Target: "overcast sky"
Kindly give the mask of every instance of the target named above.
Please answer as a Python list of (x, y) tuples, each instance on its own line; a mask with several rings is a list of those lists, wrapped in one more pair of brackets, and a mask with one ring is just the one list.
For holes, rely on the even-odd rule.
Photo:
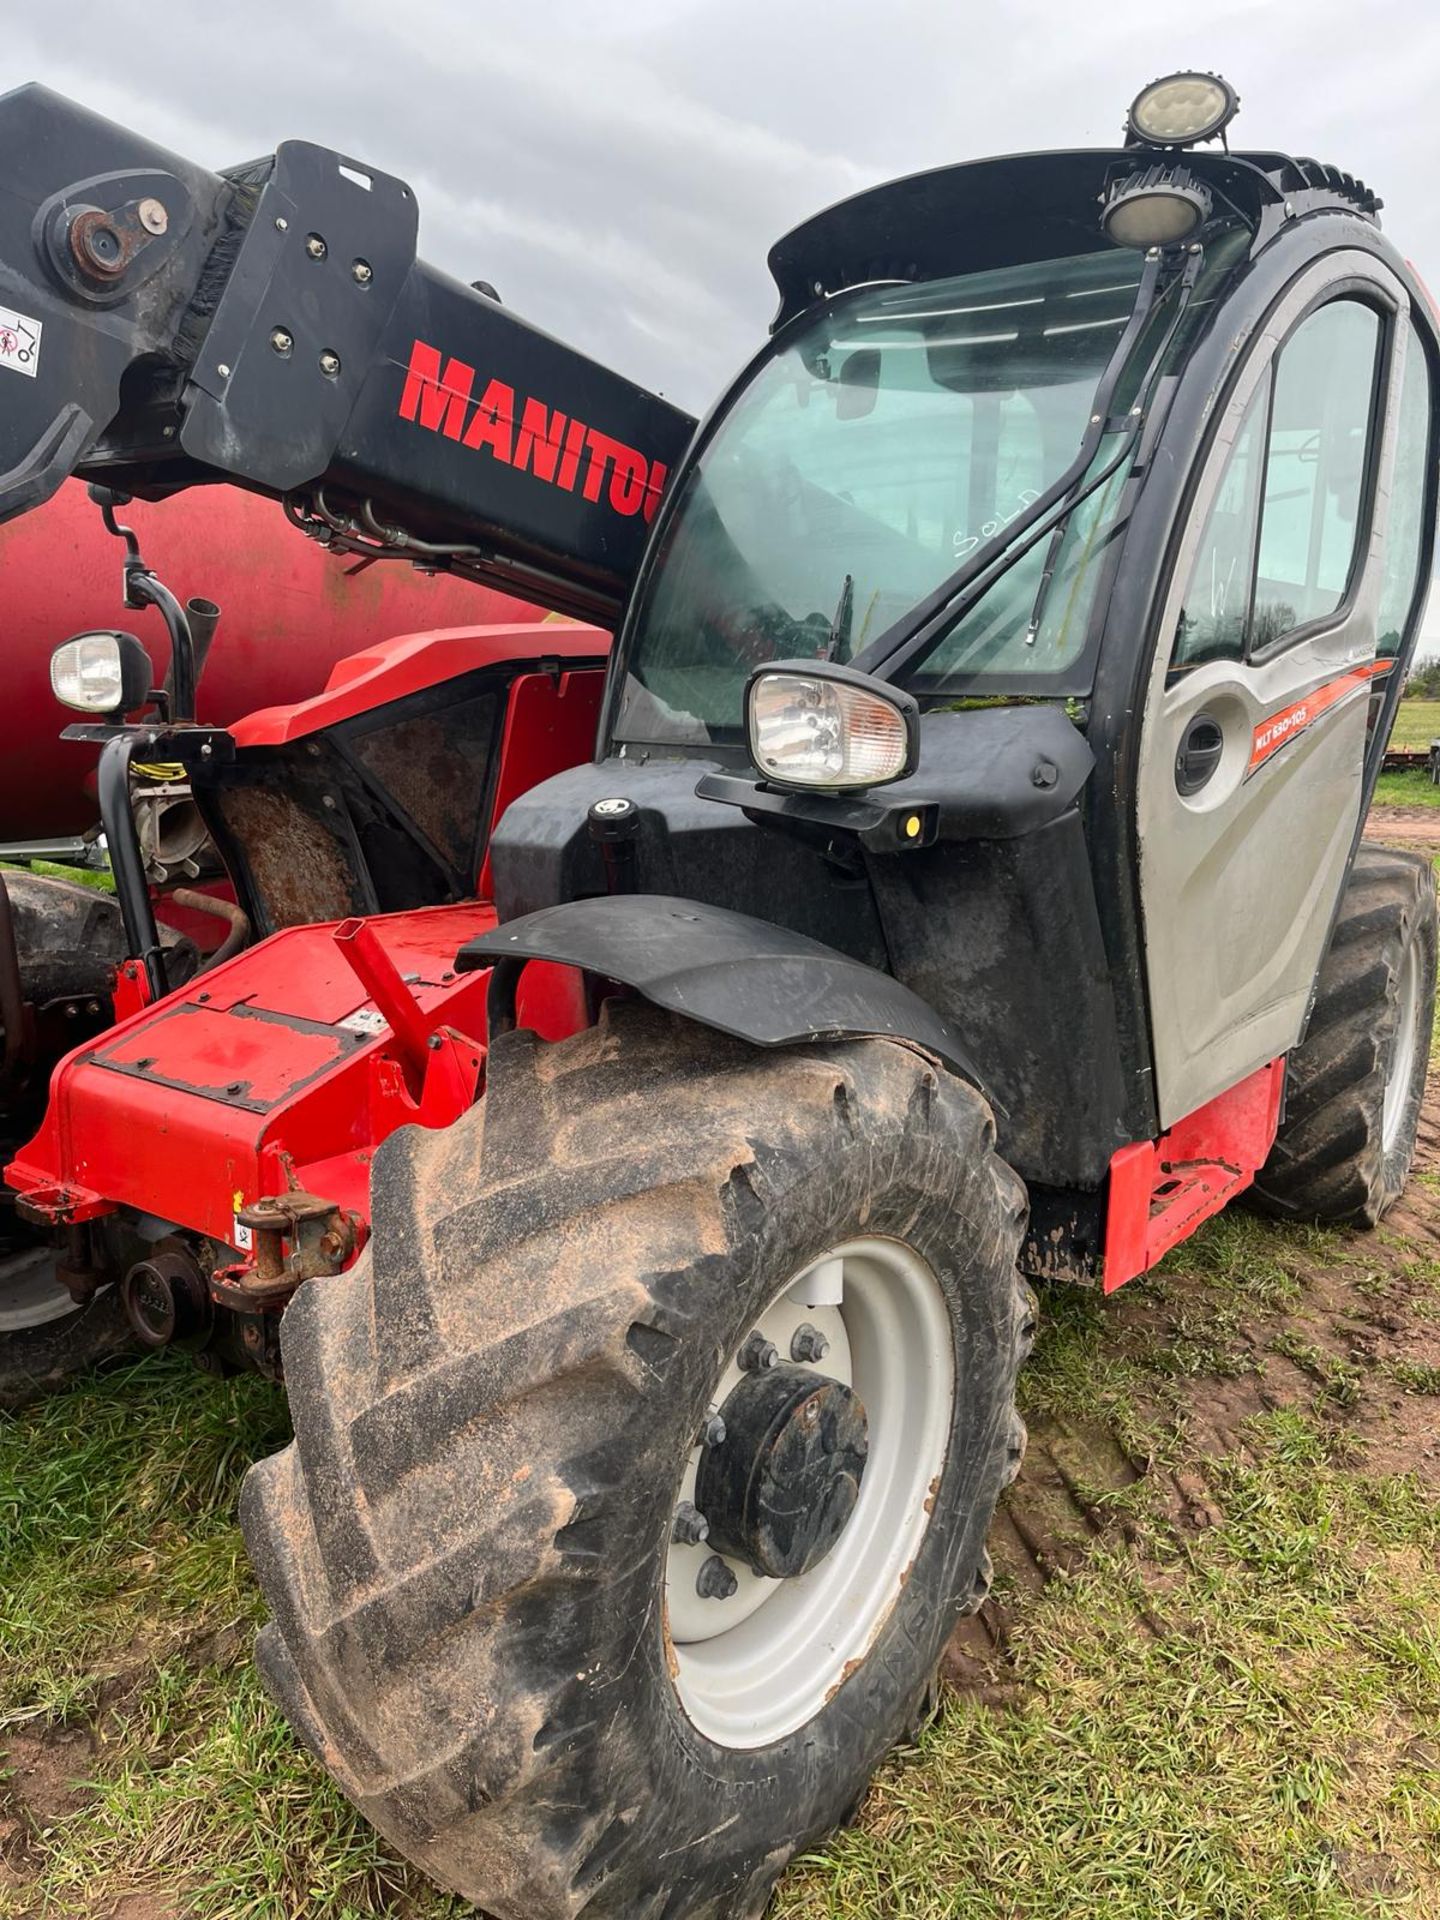
[(291, 136), (318, 140), (407, 179), (419, 193), (422, 254), (463, 279), (488, 278), (520, 313), (697, 411), (761, 341), (775, 302), (764, 259), (770, 243), (798, 220), (859, 187), (897, 174), (996, 152), (1117, 141), (1124, 111), (1138, 86), (1159, 72), (1189, 65), (1223, 71), (1243, 96), (1235, 142), (1314, 154), (1360, 174), (1386, 198), (1385, 225), (1433, 284), (1440, 285), (1440, 204), (1434, 112), (1440, 69), (1440, 8), (1431, 0), (1310, 0), (1301, 8), (1227, 0), (1183, 8), (1120, 0), (1085, 6), (1058, 0), (823, 0), (535, 0), (502, 6), (452, 0), (249, 0), (240, 8), (157, 0), (76, 0), (20, 7), (5, 0), (4, 83), (37, 77), (207, 165), (236, 164)]
[(1440, 7), (1432, 0), (1309, 0), (1302, 7), (1229, 0), (1182, 8), (1140, 0), (994, 0), (722, 0), (535, 0), (502, 6), (452, 0), (249, 0), (240, 8), (157, 0), (65, 0), (62, 6), (5, 1), (5, 84), (37, 77), (198, 161), (217, 167), (253, 158), (287, 136), (317, 140), (407, 179), (419, 194), (422, 254), (463, 279), (487, 278), (515, 310), (697, 412), (761, 342), (775, 302), (764, 259), (771, 241), (809, 213), (871, 182), (951, 161), (1033, 147), (1117, 143), (1125, 108), (1141, 83), (1187, 65), (1224, 72), (1243, 97), (1235, 143), (1310, 153), (1361, 175), (1386, 199), (1385, 226), (1432, 284), (1440, 289), (1440, 204), (1434, 112), (1440, 69)]

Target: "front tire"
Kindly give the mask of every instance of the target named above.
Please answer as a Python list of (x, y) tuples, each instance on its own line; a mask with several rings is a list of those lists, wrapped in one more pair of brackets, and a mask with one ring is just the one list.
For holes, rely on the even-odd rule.
[[(284, 1318), (283, 1348), (297, 1440), (251, 1473), (242, 1507), (247, 1540), (275, 1619), (260, 1637), (261, 1666), (292, 1720), (353, 1800), (404, 1853), (501, 1920), (742, 1920), (760, 1913), (785, 1862), (848, 1815), (881, 1757), (916, 1718), (954, 1620), (982, 1599), (990, 1576), (984, 1540), (996, 1499), (1024, 1447), (1013, 1382), (1033, 1333), (1034, 1303), (1015, 1270), (1024, 1190), (993, 1153), (993, 1124), (980, 1096), (910, 1049), (877, 1039), (769, 1054), (628, 1004), (593, 1030), (550, 1048), (521, 1032), (496, 1042), (484, 1104), (447, 1134), (397, 1134), (376, 1156), (373, 1240), (352, 1272), (304, 1286)], [(696, 1441), (718, 1400), (735, 1407), (736, 1356), (754, 1335), (787, 1338), (800, 1296), (807, 1323), (830, 1327), (833, 1400), (871, 1381), (869, 1450), (853, 1512), (821, 1561), (763, 1596), (717, 1634), (688, 1605), (701, 1545), (674, 1543), (677, 1513), (705, 1456)], [(914, 1392), (905, 1395), (894, 1346), (907, 1344)], [(768, 1658), (776, 1685), (755, 1686)]]
[(1436, 993), (1437, 934), (1435, 876), (1426, 857), (1362, 843), (1354, 862), (1321, 969), (1306, 1035), (1288, 1059), (1284, 1117), (1270, 1155), (1254, 1186), (1255, 1201), (1273, 1215), (1375, 1226), (1401, 1194), (1412, 1163), (1429, 1062)]

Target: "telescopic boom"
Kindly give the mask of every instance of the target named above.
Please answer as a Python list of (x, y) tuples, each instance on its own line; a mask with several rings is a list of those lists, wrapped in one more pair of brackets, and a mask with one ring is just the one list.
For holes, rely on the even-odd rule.
[(575, 615), (612, 622), (634, 570), (662, 487), (694, 429), (690, 416), (515, 316), (487, 292), (465, 286), (416, 259), (416, 198), (403, 182), (326, 148), (291, 140), (266, 159), (217, 176), (36, 85), (0, 97), (0, 522), (43, 503), (72, 472), (153, 499), (203, 481), (228, 480), (280, 499), (292, 520), (329, 546), (440, 566)]

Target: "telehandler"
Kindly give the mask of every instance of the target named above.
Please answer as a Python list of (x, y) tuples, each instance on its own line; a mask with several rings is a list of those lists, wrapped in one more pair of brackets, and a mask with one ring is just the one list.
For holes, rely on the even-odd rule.
[[(18, 513), (79, 471), (118, 533), (121, 500), (224, 479), (278, 498), (295, 524), (342, 551), (442, 565), (616, 628), (610, 659), (584, 627), (404, 642), (336, 675), (324, 696), (223, 732), (194, 722), (184, 616), (127, 546), (127, 599), (161, 608), (175, 653), (161, 705), (125, 633), (80, 635), (57, 652), (54, 683), (96, 741), (127, 936), (120, 1021), (61, 1061), (40, 1128), (6, 1172), (27, 1219), (51, 1233), (73, 1302), (115, 1283), (139, 1337), (284, 1378), (296, 1439), (249, 1475), (241, 1520), (271, 1615), (257, 1657), (293, 1724), (350, 1797), (402, 1852), (501, 1920), (741, 1920), (761, 1913), (784, 1863), (850, 1813), (880, 1757), (921, 1717), (947, 1635), (988, 1589), (987, 1525), (1025, 1445), (1014, 1380), (1035, 1333), (1033, 1278), (1121, 1286), (1242, 1192), (1276, 1213), (1373, 1225), (1401, 1191), (1413, 1153), (1436, 991), (1436, 901), (1427, 863), (1362, 845), (1362, 825), (1424, 606), (1435, 535), (1437, 320), (1363, 183), (1327, 163), (1228, 148), (1237, 95), (1217, 76), (1183, 72), (1143, 88), (1114, 150), (1031, 153), (945, 168), (868, 190), (799, 226), (770, 253), (780, 304), (769, 338), (701, 426), (416, 261), (410, 190), (352, 158), (298, 143), (224, 177), (205, 173), (35, 87), (0, 99), (0, 345), (0, 514)], [(132, 762), (182, 763), (258, 941), (187, 984), (172, 983), (124, 820)]]

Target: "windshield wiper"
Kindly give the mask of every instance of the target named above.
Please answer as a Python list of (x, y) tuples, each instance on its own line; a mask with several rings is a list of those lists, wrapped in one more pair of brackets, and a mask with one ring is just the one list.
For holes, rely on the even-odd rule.
[[(1146, 260), (1133, 310), (1096, 389), (1090, 420), (1075, 459), (1063, 474), (999, 534), (972, 553), (963, 565), (881, 634), (849, 664), (887, 680), (920, 663), (1008, 570), (1067, 518), (1074, 508), (1109, 480), (1126, 458), (1144, 425), (1145, 403), (1187, 306), (1204, 257), (1199, 251), (1188, 253), (1178, 280), (1160, 284), (1167, 265), (1163, 254)], [(1086, 478), (1102, 439), (1113, 430), (1109, 409), (1132, 352), (1163, 293), (1178, 284), (1175, 310), (1137, 385), (1135, 403), (1118, 428), (1119, 448), (1098, 472)]]
[(822, 657), (828, 662), (837, 660), (840, 648), (850, 644), (853, 620), (854, 586), (853, 574), (846, 572), (836, 609), (830, 626), (827, 644)]

